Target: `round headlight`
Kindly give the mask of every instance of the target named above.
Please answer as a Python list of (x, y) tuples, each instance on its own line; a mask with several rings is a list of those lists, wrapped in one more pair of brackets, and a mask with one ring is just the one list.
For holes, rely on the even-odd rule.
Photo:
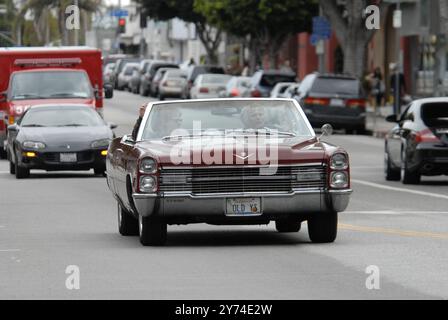
[(148, 193), (155, 192), (157, 189), (157, 185), (156, 178), (152, 176), (144, 176), (140, 178), (140, 187), (139, 185), (140, 192)]
[(345, 172), (333, 172), (331, 175), (330, 186), (333, 188), (344, 188), (348, 187), (348, 174)]
[(336, 153), (338, 154), (335, 154), (331, 157), (330, 164), (331, 169), (342, 170), (347, 169), (348, 165), (348, 160), (346, 155), (341, 153)]
[(145, 173), (149, 173), (151, 174), (156, 172), (157, 170), (157, 164), (154, 160), (149, 158), (146, 158), (141, 160), (139, 167), (140, 172)]
[(45, 144), (41, 142), (26, 141), (22, 144), (24, 148), (37, 150), (39, 149), (43, 149), (47, 146)]

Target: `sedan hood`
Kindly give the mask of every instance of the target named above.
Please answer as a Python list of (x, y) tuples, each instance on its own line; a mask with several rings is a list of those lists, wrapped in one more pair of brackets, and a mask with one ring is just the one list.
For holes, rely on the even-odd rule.
[(47, 146), (46, 151), (57, 151), (70, 149), (70, 151), (79, 151), (92, 148), (90, 146), (93, 141), (104, 139), (112, 139), (113, 134), (108, 126), (100, 126), (98, 127), (59, 127), (37, 128), (32, 128), (22, 127), (19, 133), (18, 140), (21, 142), (28, 141), (43, 142)]
[(144, 154), (154, 158), (161, 164), (175, 165), (182, 164), (188, 165), (253, 164), (265, 164), (274, 162), (279, 164), (302, 163), (322, 163), (325, 155), (325, 148), (323, 144), (319, 142), (317, 138), (272, 138), (255, 141), (253, 137), (207, 137), (182, 139), (181, 141), (165, 140), (154, 140), (139, 142), (138, 146)]

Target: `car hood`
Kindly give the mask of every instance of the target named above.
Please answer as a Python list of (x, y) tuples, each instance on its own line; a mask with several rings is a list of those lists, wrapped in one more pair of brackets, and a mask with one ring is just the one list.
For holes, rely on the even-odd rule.
[(57, 151), (70, 149), (70, 151), (77, 151), (89, 149), (92, 142), (96, 140), (107, 139), (112, 139), (113, 134), (108, 126), (100, 126), (98, 127), (56, 127), (40, 128), (22, 127), (17, 138), (19, 142), (29, 141), (42, 142), (47, 146), (46, 151)]
[(272, 138), (261, 141), (255, 142), (252, 137), (237, 137), (233, 138), (215, 137), (204, 137), (192, 139), (182, 139), (181, 141), (159, 140), (154, 140), (144, 141), (137, 143), (137, 147), (142, 151), (143, 156), (147, 156), (155, 158), (159, 163), (164, 164), (216, 165), (223, 164), (266, 164), (266, 162), (275, 162), (280, 164), (301, 163), (323, 163), (325, 154), (325, 144), (319, 142), (316, 137), (298, 138)]
[(56, 99), (32, 99), (14, 100), (9, 102), (10, 108), (10, 114), (15, 115), (13, 116), (19, 117), (28, 109), (33, 106), (38, 105), (47, 105), (70, 104), (84, 105), (88, 107), (95, 108), (95, 100), (91, 98), (60, 98)]

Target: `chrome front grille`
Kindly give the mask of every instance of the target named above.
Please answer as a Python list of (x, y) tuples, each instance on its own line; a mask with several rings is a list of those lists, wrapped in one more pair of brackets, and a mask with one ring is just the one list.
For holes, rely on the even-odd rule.
[(316, 165), (318, 166), (279, 166), (275, 174), (263, 175), (260, 171), (261, 167), (210, 167), (192, 168), (166, 167), (162, 168), (160, 176), (160, 191), (164, 192), (200, 194), (233, 193), (287, 193), (297, 190), (319, 190), (325, 188), (326, 182), (326, 170), (324, 166)]

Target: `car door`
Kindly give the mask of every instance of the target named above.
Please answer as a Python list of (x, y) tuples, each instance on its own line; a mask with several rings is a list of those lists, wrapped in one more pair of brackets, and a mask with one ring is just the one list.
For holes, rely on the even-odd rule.
[(388, 138), (388, 144), (389, 156), (391, 160), (395, 167), (401, 167), (402, 149), (406, 144), (406, 141), (411, 131), (411, 123), (413, 119), (413, 106), (411, 103), (405, 110), (400, 117), (398, 124), (392, 129), (391, 133)]

